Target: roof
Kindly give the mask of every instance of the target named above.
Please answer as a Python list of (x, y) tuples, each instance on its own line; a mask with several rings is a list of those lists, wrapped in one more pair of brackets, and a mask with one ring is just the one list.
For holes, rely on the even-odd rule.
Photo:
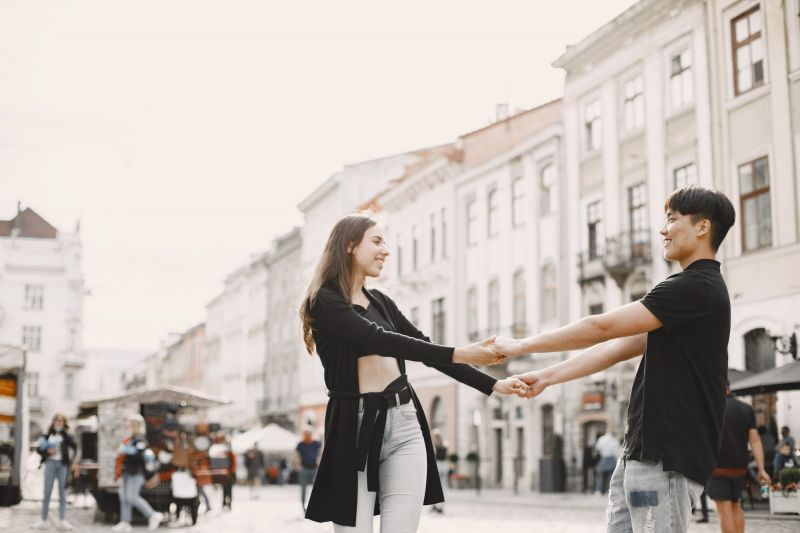
[(800, 389), (800, 361), (793, 361), (782, 366), (763, 371), (731, 384), (731, 390), (738, 395), (746, 395), (757, 394), (787, 390), (796, 390)]
[(200, 391), (169, 385), (157, 387), (143, 387), (112, 396), (81, 402), (80, 410), (95, 408), (100, 403), (124, 399), (141, 403), (158, 403), (162, 402), (169, 403), (185, 404), (191, 407), (209, 407), (229, 403), (229, 401), (212, 396)]
[(29, 207), (20, 211), (19, 208), (16, 216), (10, 220), (6, 221), (0, 221), (0, 236), (12, 236), (13, 230), (17, 230), (16, 236), (26, 238), (42, 238), (53, 239), (57, 238), (58, 230), (32, 209)]

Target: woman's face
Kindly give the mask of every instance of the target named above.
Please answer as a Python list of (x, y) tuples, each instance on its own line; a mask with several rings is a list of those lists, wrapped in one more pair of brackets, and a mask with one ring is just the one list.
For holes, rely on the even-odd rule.
[(386, 245), (383, 228), (376, 224), (366, 230), (360, 243), (351, 250), (353, 265), (357, 273), (362, 273), (366, 276), (373, 277), (378, 277), (384, 266), (386, 258), (390, 253)]
[(59, 430), (63, 429), (65, 422), (64, 418), (61, 416), (56, 416), (53, 421), (53, 425), (54, 429)]

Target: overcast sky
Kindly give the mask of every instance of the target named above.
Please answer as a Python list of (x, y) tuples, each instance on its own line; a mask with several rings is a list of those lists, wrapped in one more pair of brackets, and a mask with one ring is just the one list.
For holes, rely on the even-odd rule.
[(524, 109), (560, 96), (564, 75), (549, 65), (570, 45), (630, 7), (632, 0), (484, 1), (331, 2), (275, 1), (38, 2), (26, 0), (0, 2), (0, 220), (14, 217), (18, 199), (59, 228), (70, 232), (81, 219), (85, 277), (91, 293), (86, 299), (84, 344), (89, 347), (155, 349), (166, 333), (182, 330), (205, 318), (205, 304), (221, 290), (223, 278), (255, 252), (267, 249), (272, 238), (303, 222), (295, 206), (316, 186), (347, 163), (454, 140), (459, 134), (487, 125), (499, 101)]

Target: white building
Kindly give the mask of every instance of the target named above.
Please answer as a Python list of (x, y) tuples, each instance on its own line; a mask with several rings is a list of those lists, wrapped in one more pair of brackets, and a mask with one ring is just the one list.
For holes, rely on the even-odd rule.
[(253, 256), (251, 260), (226, 278), (223, 292), (207, 305), (207, 317), (205, 323), (206, 353), (205, 391), (232, 403), (209, 410), (210, 421), (221, 422), (224, 426), (244, 428), (259, 424), (258, 405), (264, 394), (264, 366), (267, 354), (269, 269), (267, 252)]
[[(791, 356), (776, 349), (776, 340), (800, 333), (800, 182), (797, 177), (800, 160), (800, 6), (799, 0), (773, 1), (744, 1), (716, 0), (708, 2), (707, 23), (711, 44), (712, 123), (719, 125), (713, 130), (714, 148), (714, 184), (730, 197), (737, 210), (737, 221), (723, 247), (724, 272), (732, 300), (732, 322), (729, 355), (729, 366), (740, 370), (759, 371), (790, 362)], [(758, 423), (767, 425), (772, 417), (778, 426), (789, 425), (797, 433), (800, 426), (800, 392), (783, 392), (753, 397)]]
[(83, 320), (83, 306), (86, 289), (82, 271), (82, 251), (79, 227), (72, 233), (60, 232), (30, 208), (19, 209), (12, 220), (0, 221), (0, 343), (22, 346), (27, 350), (28, 386), (33, 434), (47, 427), (53, 414), (60, 411), (69, 416), (76, 414), (80, 382), (80, 372), (86, 361), (82, 342)]
[[(86, 352), (86, 363), (80, 375), (81, 388), (79, 400), (84, 400), (108, 397), (123, 393), (125, 389), (125, 381), (123, 377), (127, 372), (131, 376), (131, 370), (148, 357), (148, 352), (132, 350), (110, 349), (102, 349), (88, 348)], [(154, 373), (151, 379), (155, 379)]]
[(290, 430), (297, 430), (299, 422), (299, 357), (310, 357), (304, 353), (299, 315), (299, 309), (302, 291), (300, 266), (301, 250), (301, 230), (296, 228), (274, 240), (269, 256), (269, 273), (268, 346), (264, 369), (264, 391), (259, 413), (262, 423), (277, 423)]

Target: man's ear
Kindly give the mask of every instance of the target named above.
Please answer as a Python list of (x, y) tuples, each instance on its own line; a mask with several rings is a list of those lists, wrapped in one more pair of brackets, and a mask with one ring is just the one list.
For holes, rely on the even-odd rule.
[(701, 219), (696, 225), (697, 236), (700, 237), (706, 235), (710, 233), (711, 225), (710, 220), (706, 219)]

